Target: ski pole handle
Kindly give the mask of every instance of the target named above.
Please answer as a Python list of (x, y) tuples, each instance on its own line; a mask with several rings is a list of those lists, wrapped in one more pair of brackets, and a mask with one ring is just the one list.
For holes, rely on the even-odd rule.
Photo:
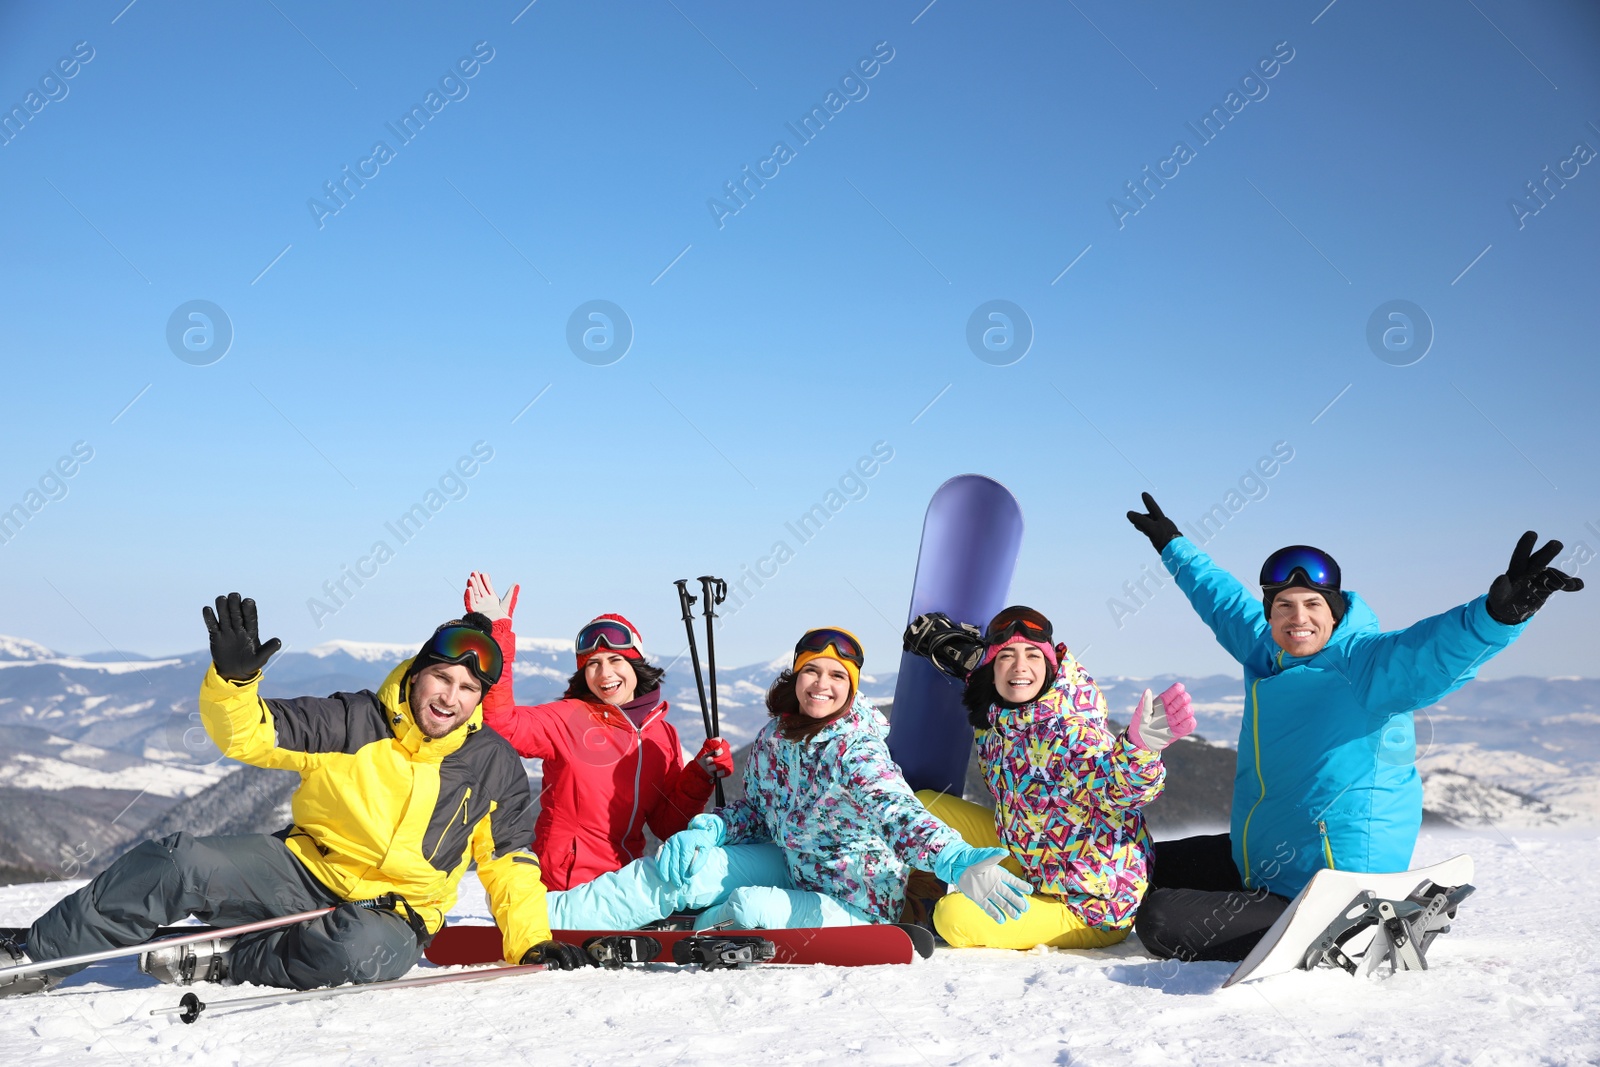
[(682, 619), (686, 624), (692, 620), (692, 608), (698, 599), (686, 589), (688, 579), (679, 579), (674, 582), (679, 596), (680, 607), (682, 614)]
[[(720, 736), (720, 728), (714, 644), (714, 621), (717, 617), (715, 607), (727, 599), (727, 584), (725, 580), (709, 575), (703, 575), (698, 579), (702, 587), (703, 606), (706, 631), (707, 671), (709, 690), (709, 711), (708, 736)], [(715, 783), (715, 795), (718, 807), (725, 806), (725, 796), (721, 780), (717, 779)]]
[(702, 714), (703, 725), (708, 739), (717, 736), (712, 715), (708, 707), (706, 694), (695, 637), (692, 608), (698, 599), (686, 590), (688, 579), (681, 579), (674, 582), (678, 592), (682, 617), (686, 630), (689, 656), (693, 667)]

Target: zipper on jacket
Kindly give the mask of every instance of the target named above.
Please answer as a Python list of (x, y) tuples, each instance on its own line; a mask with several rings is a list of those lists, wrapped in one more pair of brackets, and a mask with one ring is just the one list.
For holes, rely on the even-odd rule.
[(636, 761), (633, 794), (633, 804), (629, 819), (625, 827), (623, 838), (617, 844), (618, 849), (627, 856), (630, 862), (636, 858), (626, 846), (626, 838), (633, 829), (639, 811), (640, 789), (642, 778), (643, 750), (643, 732), (654, 720), (655, 714), (646, 717), (642, 725), (635, 725), (625, 711), (621, 715), (633, 730), (635, 735)]
[(1325, 820), (1319, 820), (1317, 824), (1322, 841), (1324, 856), (1327, 868), (1331, 870), (1337, 870), (1328, 835), (1327, 828)]
[(427, 857), (427, 861), (431, 864), (448, 835), (450, 829), (454, 824), (458, 815), (463, 826), (467, 825), (469, 815), (468, 810), (468, 803), (472, 794), (470, 786), (466, 791), (456, 811), (445, 824), (432, 850)]
[(1261, 767), (1261, 760), (1259, 734), (1259, 703), (1257, 688), (1261, 679), (1257, 678), (1251, 685), (1252, 721), (1252, 732), (1254, 748), (1255, 767), (1260, 791), (1258, 799), (1247, 814), (1243, 829), (1241, 846), (1244, 863), (1243, 880), (1246, 888), (1253, 888), (1248, 848), (1248, 832), (1254, 812), (1265, 799), (1266, 789)]

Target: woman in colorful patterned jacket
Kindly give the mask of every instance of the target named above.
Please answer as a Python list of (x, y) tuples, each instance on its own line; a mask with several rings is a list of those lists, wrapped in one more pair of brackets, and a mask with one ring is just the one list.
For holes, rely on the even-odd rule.
[(934, 815), (957, 829), (974, 847), (1004, 845), (1011, 853), (1006, 865), (1039, 887), (1022, 920), (1002, 926), (960, 893), (942, 897), (933, 908), (933, 926), (951, 946), (1028, 949), (1040, 944), (1074, 949), (1102, 947), (1126, 939), (1147, 884), (1153, 848), (1140, 809), (1161, 794), (1165, 773), (1159, 751), (1195, 728), (1189, 696), (1179, 683), (1155, 697), (1146, 689), (1126, 731), (1114, 734), (1108, 726), (1105, 699), (1083, 667), (1062, 644), (1054, 644), (1050, 621), (1032, 608), (1016, 606), (997, 613), (980, 639), (974, 627), (958, 627), (942, 616), (921, 616), (907, 629), (906, 648), (933, 660), (945, 672), (967, 675), (963, 701), (976, 732), (980, 769), (996, 804), (995, 811), (931, 790), (916, 794)]
[(601, 615), (580, 630), (575, 645), (577, 668), (561, 700), (534, 706), (516, 706), (511, 668), (517, 650), (512, 617), (520, 587), (499, 599), (487, 574), (472, 573), (464, 597), (468, 609), (489, 616), (506, 668), (482, 700), (484, 722), (508, 740), (521, 756), (543, 760), (543, 781), (533, 847), (541, 860), (544, 885), (551, 891), (569, 890), (644, 856), (646, 825), (662, 841), (684, 829), (694, 815), (703, 811), (716, 779), (733, 773), (731, 747), (721, 738), (707, 739), (695, 759), (687, 762), (659, 689), (664, 672), (645, 660), (638, 632), (622, 615)]
[(772, 719), (758, 734), (746, 768), (744, 798), (711, 814), (695, 816), (688, 829), (665, 843), (656, 858), (665, 879), (687, 885), (715, 854), (730, 845), (771, 841), (783, 850), (789, 884), (738, 887), (697, 919), (700, 929), (726, 922), (743, 929), (812, 927), (897, 922), (900, 917), (909, 868), (928, 870), (957, 885), (998, 924), (1023, 914), (1032, 886), (998, 867), (1007, 854), (1003, 847), (974, 848), (928, 812), (908, 787), (886, 748), (886, 719), (857, 693), (863, 656), (858, 639), (840, 628), (809, 630), (796, 645), (793, 663), (773, 684), (766, 699)]

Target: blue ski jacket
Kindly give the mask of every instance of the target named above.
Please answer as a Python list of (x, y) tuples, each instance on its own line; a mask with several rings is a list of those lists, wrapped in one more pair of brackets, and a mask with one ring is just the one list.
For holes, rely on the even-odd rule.
[(1323, 650), (1310, 657), (1290, 657), (1273, 641), (1260, 599), (1183, 536), (1165, 547), (1161, 560), (1225, 650), (1244, 667), (1245, 701), (1233, 795), (1230, 834), (1234, 859), (1246, 887), (1294, 897), (1319, 869), (1330, 868), (1366, 872), (1396, 872), (1409, 867), (1421, 822), (1423, 789), (1417, 768), (1413, 713), (1471, 681), (1479, 665), (1511, 644), (1527, 625), (1504, 625), (1488, 615), (1484, 596), (1398, 631), (1380, 632), (1375, 614), (1358, 595), (1345, 590), (1346, 611)]

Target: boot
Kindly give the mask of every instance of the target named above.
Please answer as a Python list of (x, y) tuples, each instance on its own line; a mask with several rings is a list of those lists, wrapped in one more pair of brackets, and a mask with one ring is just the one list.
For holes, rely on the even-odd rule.
[(221, 938), (166, 947), (156, 947), (138, 956), (138, 967), (141, 972), (167, 984), (188, 985), (195, 981), (224, 982), (228, 981), (230, 952), (237, 938)]
[[(26, 929), (7, 929), (0, 933), (0, 968), (23, 965), (34, 962), (25, 951)], [(0, 976), (0, 998), (22, 995), (49, 989), (56, 983), (57, 979), (38, 973), (4, 978)]]

